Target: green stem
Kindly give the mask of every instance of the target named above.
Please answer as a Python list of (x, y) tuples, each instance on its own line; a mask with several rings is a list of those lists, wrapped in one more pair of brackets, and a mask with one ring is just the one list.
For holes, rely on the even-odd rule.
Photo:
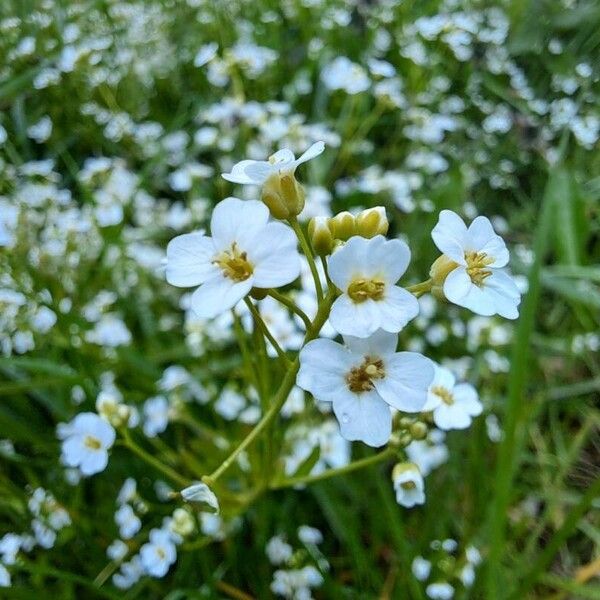
[(405, 289), (410, 292), (418, 298), (427, 293), (431, 291), (433, 284), (433, 279), (429, 279), (425, 281), (408, 287)]
[(294, 477), (275, 482), (271, 485), (271, 489), (280, 489), (295, 486), (301, 484), (309, 484), (320, 481), (355, 471), (384, 461), (392, 457), (396, 454), (396, 448), (392, 447), (388, 447), (387, 449), (377, 454), (350, 463), (342, 467), (328, 470), (318, 474), (298, 477)]
[(308, 262), (314, 282), (317, 297), (319, 305), (323, 299), (323, 291), (319, 275), (311, 248), (296, 217), (291, 217), (289, 222), (297, 236), (304, 254)]
[(258, 310), (252, 301), (247, 296), (244, 300), (250, 311), (254, 319), (256, 325), (271, 344), (283, 362), (289, 364), (290, 362), (286, 354), (269, 330), (268, 327), (262, 318)]
[(170, 479), (183, 487), (190, 485), (190, 481), (151, 455), (135, 443), (126, 429), (122, 429), (121, 432), (123, 445), (129, 449), (135, 454), (141, 458), (146, 462), (169, 477)]
[(267, 294), (285, 306), (298, 316), (302, 320), (307, 330), (310, 327), (311, 323), (310, 319), (305, 312), (300, 309), (291, 299), (273, 289), (270, 289)]
[[(202, 478), (205, 483), (210, 486), (223, 475), (243, 451), (254, 442), (276, 417), (287, 399), (296, 379), (296, 375), (300, 367), (299, 358), (297, 357), (290, 365), (269, 409), (265, 412), (262, 418), (250, 432), (213, 473)], [(331, 306), (335, 297), (335, 292), (331, 290), (320, 305), (314, 320), (305, 337), (304, 344), (317, 336), (328, 317)]]

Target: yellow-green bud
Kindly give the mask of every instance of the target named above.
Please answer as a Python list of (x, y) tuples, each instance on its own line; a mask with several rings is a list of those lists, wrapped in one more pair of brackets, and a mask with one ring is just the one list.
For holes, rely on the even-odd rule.
[(440, 300), (446, 300), (443, 290), (443, 285), (448, 274), (454, 270), (458, 265), (457, 263), (445, 255), (441, 255), (432, 265), (430, 269), (430, 276), (432, 283), (431, 293)]
[(310, 221), (308, 227), (308, 233), (312, 247), (318, 256), (325, 256), (331, 254), (334, 244), (334, 239), (331, 231), (328, 225), (328, 217), (313, 217)]
[(392, 471), (392, 478), (395, 479), (403, 473), (407, 472), (414, 472), (419, 473), (420, 471), (417, 465), (411, 462), (403, 462), (401, 463), (397, 463), (394, 467)]
[(364, 210), (359, 213), (356, 218), (356, 230), (358, 235), (367, 238), (371, 238), (377, 235), (386, 235), (389, 227), (389, 222), (386, 215), (385, 208), (381, 206), (376, 207)]
[(346, 241), (353, 236), (356, 235), (356, 218), (349, 211), (344, 211), (329, 219), (328, 224), (334, 238), (339, 240)]
[(251, 297), (257, 300), (261, 300), (265, 298), (268, 294), (268, 290), (266, 289), (259, 288), (253, 287), (250, 292)]
[(428, 428), (426, 424), (420, 421), (417, 421), (411, 425), (409, 429), (412, 437), (415, 440), (422, 440), (426, 437), (428, 432)]
[(302, 187), (297, 181), (293, 173), (286, 172), (272, 174), (263, 185), (261, 196), (262, 201), (266, 204), (274, 218), (283, 220), (295, 217), (302, 212), (305, 202), (305, 193)]

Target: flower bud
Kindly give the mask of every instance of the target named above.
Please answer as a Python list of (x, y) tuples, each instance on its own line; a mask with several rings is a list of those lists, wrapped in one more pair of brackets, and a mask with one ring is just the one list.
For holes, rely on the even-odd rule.
[(293, 173), (285, 172), (272, 174), (263, 185), (261, 196), (262, 201), (266, 204), (269, 209), (272, 216), (277, 219), (288, 219), (292, 217), (296, 217), (303, 210), (305, 201), (305, 193), (302, 187), (295, 178)]
[(334, 239), (331, 231), (328, 225), (328, 217), (314, 217), (309, 221), (308, 230), (309, 238), (313, 249), (318, 256), (325, 256), (332, 253), (334, 243)]
[(428, 432), (428, 428), (426, 424), (420, 421), (417, 421), (411, 425), (409, 429), (413, 440), (422, 440), (426, 437)]
[(219, 503), (217, 497), (205, 483), (198, 482), (184, 489), (180, 492), (183, 499), (187, 502), (192, 502), (205, 503), (214, 508), (217, 513), (219, 512)]
[(377, 235), (386, 235), (389, 227), (389, 222), (386, 215), (385, 208), (381, 206), (376, 207), (361, 211), (356, 218), (356, 226), (357, 234), (366, 238), (371, 238)]
[(432, 283), (431, 293), (440, 300), (446, 300), (445, 296), (443, 292), (443, 287), (445, 280), (449, 273), (453, 271), (458, 265), (458, 264), (445, 255), (442, 255), (435, 260), (430, 269), (430, 276)]
[(356, 235), (356, 219), (349, 211), (343, 211), (328, 220), (328, 224), (334, 238), (339, 240), (346, 241), (352, 236)]

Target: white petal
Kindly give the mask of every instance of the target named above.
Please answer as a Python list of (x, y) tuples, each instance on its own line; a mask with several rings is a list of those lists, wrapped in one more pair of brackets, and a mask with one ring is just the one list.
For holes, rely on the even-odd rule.
[(379, 303), (369, 299), (363, 302), (355, 303), (348, 295), (342, 295), (336, 299), (332, 307), (329, 319), (331, 326), (342, 335), (346, 335), (358, 337), (368, 337), (376, 331), (381, 328), (381, 323), (380, 312), (378, 306)]
[(220, 274), (199, 287), (192, 295), (191, 300), (191, 308), (198, 317), (203, 318), (212, 318), (232, 308), (243, 298), (248, 294), (253, 285), (253, 276), (242, 282), (235, 282)]
[(460, 429), (466, 429), (471, 423), (471, 417), (456, 404), (452, 405), (447, 405), (443, 403), (433, 411), (433, 418), (437, 427), (443, 430)]
[(467, 228), (463, 220), (454, 212), (447, 210), (441, 210), (438, 222), (432, 231), (432, 237), (435, 244), (442, 253), (446, 255), (459, 264), (465, 264), (464, 254), (467, 237)]
[[(477, 314), (484, 316), (491, 316), (496, 313), (495, 302), (493, 295), (487, 286), (482, 287), (472, 284), (467, 294), (458, 300), (453, 301), (458, 305), (468, 309)], [(444, 287), (444, 293), (446, 288)]]
[(372, 380), (376, 389), (385, 401), (393, 407), (405, 412), (420, 412), (426, 404), (428, 397), (428, 390), (434, 376), (434, 363), (421, 354), (410, 352), (401, 352), (385, 359), (385, 378)]
[(444, 282), (443, 289), (444, 294), (449, 301), (454, 303), (459, 304), (461, 299), (466, 296), (474, 285), (471, 280), (465, 268), (460, 266), (450, 272), (447, 276)]
[(471, 416), (477, 416), (483, 412), (483, 406), (479, 400), (478, 394), (475, 388), (471, 384), (465, 383), (460, 384), (456, 385), (453, 391), (453, 396), (456, 403), (459, 404), (464, 411)]
[(418, 315), (420, 307), (419, 303), (415, 296), (403, 288), (396, 286), (387, 286), (384, 298), (376, 303), (380, 313), (381, 327), (385, 330), (394, 333), (401, 331), (407, 323), (413, 319)]
[(392, 417), (389, 407), (379, 396), (375, 391), (354, 394), (348, 391), (345, 395), (336, 399), (333, 404), (333, 409), (340, 426), (341, 436), (350, 441), (362, 441), (371, 447), (380, 447), (388, 442), (391, 434)]
[(508, 262), (510, 256), (503, 239), (495, 233), (491, 222), (485, 217), (479, 215), (471, 224), (468, 229), (467, 238), (466, 242), (469, 249), (479, 252), (483, 252), (489, 257), (494, 259), (493, 268), (499, 268), (504, 267)]
[(278, 168), (283, 166), (290, 165), (295, 162), (295, 156), (293, 152), (287, 148), (283, 148), (274, 153), (269, 159), (268, 164)]
[(323, 141), (318, 141), (309, 147), (295, 162), (297, 166), (321, 154), (325, 150), (325, 145)]
[(168, 243), (167, 250), (166, 280), (172, 285), (183, 287), (192, 287), (200, 284), (212, 275), (215, 270), (212, 260), (215, 252), (213, 243), (211, 239), (199, 233), (191, 233), (178, 236)]
[(252, 161), (247, 165), (245, 166), (244, 171), (248, 178), (255, 184), (261, 185), (267, 180), (269, 176), (275, 172), (274, 166), (268, 162), (264, 161)]
[(262, 202), (249, 200), (245, 201), (235, 198), (228, 198), (215, 205), (211, 220), (211, 231), (215, 250), (229, 250), (235, 241), (241, 251), (248, 251), (250, 242), (256, 238), (267, 223), (269, 218), (269, 210)]
[(341, 291), (346, 291), (351, 282), (356, 278), (367, 276), (368, 255), (369, 249), (368, 240), (359, 236), (354, 236), (348, 240), (344, 246), (333, 253), (328, 260), (328, 269), (331, 280)]
[(254, 267), (254, 286), (262, 288), (278, 287), (292, 282), (299, 276), (301, 267), (300, 256), (297, 250), (297, 239), (292, 229), (284, 224), (273, 222), (266, 225), (259, 234), (249, 245), (247, 250), (249, 259)]
[(310, 393), (319, 401), (333, 402), (337, 398), (343, 396), (349, 392), (345, 377), (356, 362), (356, 358), (340, 344), (328, 339), (317, 339), (308, 343), (300, 352), (300, 367), (297, 377), (297, 385)]
[(107, 449), (113, 445), (116, 436), (114, 428), (102, 418), (98, 417), (98, 418), (94, 425), (90, 430), (90, 434), (99, 440), (104, 448)]
[(245, 169), (258, 161), (251, 160), (244, 160), (234, 165), (230, 173), (222, 173), (222, 177), (226, 180), (234, 183), (243, 184), (251, 184), (260, 185), (263, 180), (255, 180), (248, 176)]
[(98, 473), (104, 470), (108, 463), (108, 453), (104, 450), (99, 450), (89, 451), (86, 454), (83, 458), (79, 467), (83, 475), (88, 476)]
[(388, 284), (395, 284), (405, 272), (410, 261), (411, 254), (408, 245), (404, 242), (398, 239), (386, 240), (383, 236), (379, 235), (368, 241), (367, 246), (368, 267), (366, 271), (374, 276), (382, 279)]
[(83, 457), (87, 451), (84, 441), (84, 437), (79, 435), (73, 435), (63, 442), (62, 447), (62, 458), (65, 465), (72, 467), (79, 465)]
[(360, 338), (352, 336), (344, 336), (344, 342), (349, 349), (355, 354), (362, 356), (371, 355), (369, 356), (383, 357), (395, 353), (398, 340), (398, 335), (379, 329), (367, 338)]
[(496, 313), (505, 318), (512, 319), (518, 318), (518, 306), (521, 300), (521, 295), (513, 279), (504, 271), (498, 271), (494, 270), (491, 275), (484, 282), (486, 290), (491, 294)]

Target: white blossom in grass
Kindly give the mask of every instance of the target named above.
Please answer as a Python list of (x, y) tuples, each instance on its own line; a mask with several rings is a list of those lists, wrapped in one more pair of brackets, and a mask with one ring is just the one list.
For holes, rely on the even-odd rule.
[(407, 508), (411, 508), (417, 505), (425, 504), (424, 480), (416, 464), (410, 463), (399, 463), (394, 468), (392, 474), (392, 480), (398, 504)]
[(353, 95), (367, 90), (371, 85), (371, 81), (363, 67), (350, 61), (347, 57), (339, 56), (324, 67), (321, 73), (321, 78), (325, 86), (331, 90), (343, 90), (347, 93)]
[(290, 560), (293, 554), (293, 549), (291, 545), (286, 542), (282, 536), (278, 535), (271, 538), (268, 542), (265, 549), (269, 561), (274, 565), (280, 565)]
[(7, 588), (11, 586), (11, 578), (10, 574), (6, 568), (5, 567), (5, 566), (0, 563), (0, 588), (5, 587), (3, 588)]
[(108, 451), (112, 446), (115, 440), (115, 431), (112, 426), (96, 414), (89, 412), (79, 413), (69, 424), (59, 424), (57, 431), (58, 437), (63, 440), (62, 447), (62, 462), (68, 467), (78, 467), (83, 475), (89, 476), (102, 471), (106, 468), (108, 461)]
[(345, 346), (328, 339), (320, 339), (309, 342), (300, 352), (300, 367), (297, 379), (298, 386), (311, 393), (318, 401), (331, 402), (335, 414), (339, 422), (342, 436), (349, 441), (359, 440), (373, 447), (383, 446), (390, 438), (392, 420), (390, 407), (406, 412), (420, 412), (427, 400), (427, 390), (433, 378), (434, 370), (432, 361), (417, 353), (409, 352), (396, 352), (397, 335), (380, 330), (367, 338), (344, 337)]
[(393, 333), (398, 332), (419, 313), (419, 303), (413, 294), (395, 284), (405, 272), (410, 260), (410, 251), (407, 245), (399, 240), (386, 240), (381, 234), (369, 239), (357, 236), (353, 237), (329, 258), (329, 274), (333, 283), (341, 290), (342, 294), (333, 304), (329, 320), (334, 329), (343, 335), (349, 335), (365, 338), (380, 329)]
[(440, 286), (444, 297), (451, 302), (483, 316), (499, 315), (511, 319), (517, 319), (521, 294), (512, 277), (503, 269), (509, 262), (509, 252), (503, 239), (495, 233), (492, 224), (486, 217), (480, 216), (474, 219), (468, 228), (457, 214), (448, 210), (442, 210), (439, 216), (439, 220), (432, 232), (433, 241), (443, 254), (433, 265), (431, 273), (434, 283)]
[(219, 512), (219, 503), (216, 496), (209, 487), (209, 486), (201, 482), (197, 482), (186, 488), (181, 491), (181, 496), (186, 502), (201, 503), (205, 503), (214, 508), (217, 513)]
[(324, 142), (318, 141), (311, 146), (297, 159), (292, 151), (286, 148), (281, 149), (271, 156), (266, 161), (248, 160), (244, 160), (239, 162), (233, 166), (230, 173), (223, 173), (222, 177), (228, 181), (239, 184), (246, 184), (263, 186), (271, 176), (278, 176), (282, 174), (294, 174), (297, 167), (321, 154), (324, 150), (325, 146)]
[(128, 589), (137, 583), (144, 572), (140, 557), (139, 555), (135, 555), (130, 561), (122, 564), (119, 572), (114, 575), (112, 579), (115, 586), (120, 589)]
[(298, 528), (298, 539), (305, 544), (320, 544), (323, 540), (323, 536), (321, 532), (317, 529), (306, 525), (303, 525)]
[(431, 571), (432, 563), (421, 556), (416, 556), (412, 563), (411, 569), (413, 574), (416, 579), (420, 581), (424, 581), (428, 578)]
[(108, 547), (106, 553), (108, 558), (114, 561), (120, 562), (127, 554), (129, 550), (127, 544), (119, 539), (115, 539)]
[(454, 588), (449, 583), (445, 582), (435, 582), (437, 583), (432, 583), (427, 586), (426, 591), (427, 596), (432, 600), (450, 600), (454, 595)]
[(144, 434), (148, 437), (155, 437), (160, 433), (164, 432), (168, 425), (169, 419), (169, 401), (163, 396), (157, 396), (148, 399), (144, 404), (143, 409), (143, 428)]
[(160, 578), (165, 576), (171, 565), (175, 562), (177, 554), (175, 545), (172, 540), (171, 536), (168, 532), (161, 529), (152, 529), (149, 536), (149, 542), (143, 545), (140, 551), (141, 564), (148, 575), (156, 578)]
[(12, 533), (6, 533), (0, 540), (0, 561), (6, 565), (11, 565), (15, 563), (17, 554), (21, 546), (21, 539), (19, 535)]
[(116, 523), (119, 528), (119, 534), (124, 539), (131, 539), (140, 529), (142, 524), (140, 519), (135, 513), (132, 507), (128, 504), (122, 504), (117, 510), (114, 517)]
[(446, 368), (436, 365), (434, 378), (429, 389), (427, 402), (423, 411), (433, 411), (433, 420), (437, 427), (443, 430), (465, 429), (471, 425), (472, 418), (481, 414), (483, 407), (479, 400), (477, 392), (473, 386), (467, 383), (457, 384), (453, 373)]
[(300, 258), (297, 248), (297, 241), (292, 229), (281, 223), (269, 222), (269, 211), (265, 205), (257, 201), (244, 201), (234, 198), (226, 198), (215, 207), (211, 221), (211, 237), (198, 233), (185, 234), (172, 239), (167, 248), (166, 278), (170, 284), (180, 287), (197, 287), (191, 298), (191, 307), (197, 316), (203, 318), (212, 318), (232, 308), (249, 293), (253, 287), (266, 289), (279, 287), (290, 283), (297, 278), (300, 272)]

